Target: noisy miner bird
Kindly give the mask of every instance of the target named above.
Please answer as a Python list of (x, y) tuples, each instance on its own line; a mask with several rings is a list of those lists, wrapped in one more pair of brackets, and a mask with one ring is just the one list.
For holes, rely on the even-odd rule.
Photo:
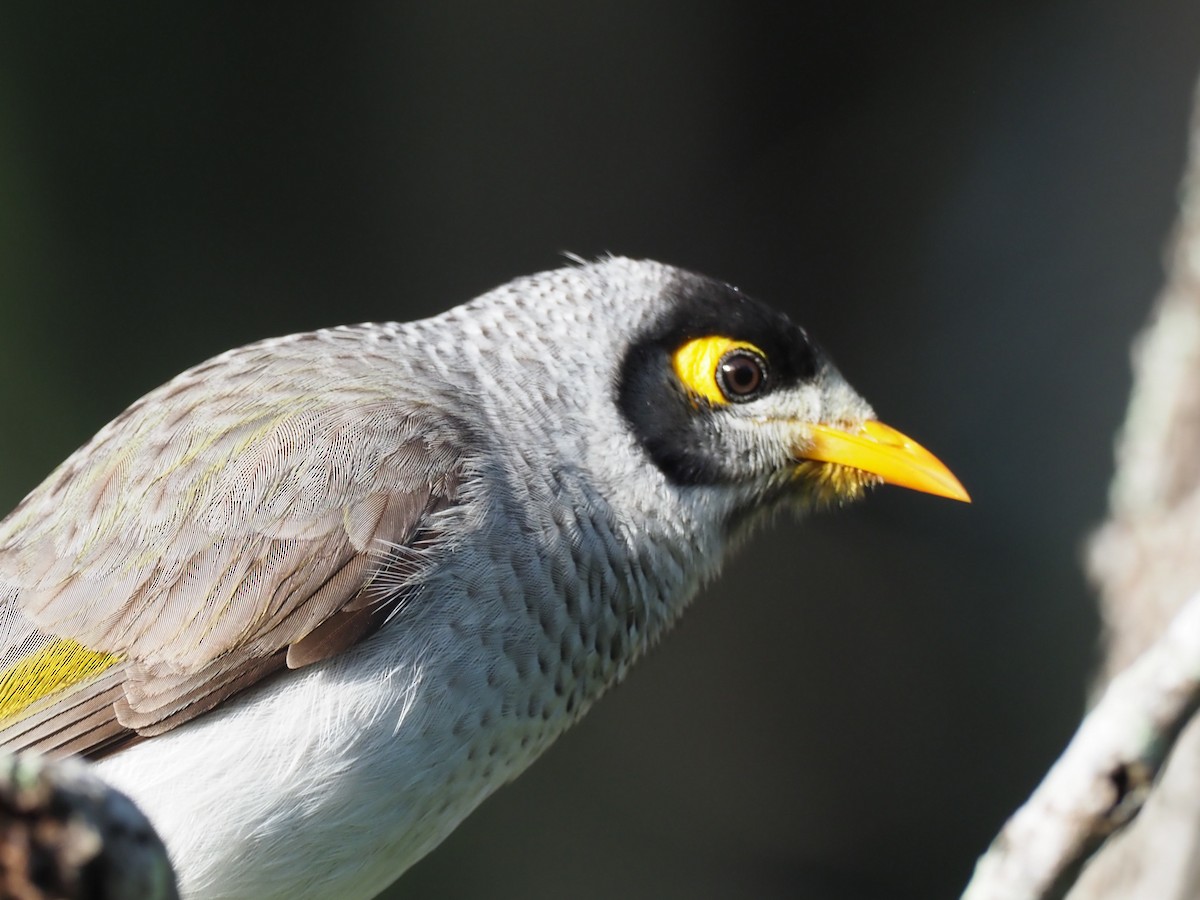
[(0, 526), (0, 737), (3, 746), (97, 757), (100, 776), (134, 798), (164, 837), (187, 898), (369, 898), (442, 841), (480, 802), (527, 767), (667, 630), (733, 547), (771, 512), (855, 499), (878, 481), (966, 500), (962, 486), (930, 452), (879, 422), (801, 327), (732, 286), (656, 262), (612, 258), (524, 277), (426, 321), (333, 328), (245, 345), (192, 368), (130, 406), (29, 494)]

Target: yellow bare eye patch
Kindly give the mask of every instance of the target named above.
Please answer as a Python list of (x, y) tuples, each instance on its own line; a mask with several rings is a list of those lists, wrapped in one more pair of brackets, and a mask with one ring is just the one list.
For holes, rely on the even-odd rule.
[(723, 336), (706, 336), (688, 341), (673, 353), (672, 362), (676, 375), (689, 392), (715, 405), (724, 405), (730, 402), (718, 381), (718, 370), (722, 359), (732, 350), (746, 350), (765, 360), (766, 354), (750, 342), (734, 340)]

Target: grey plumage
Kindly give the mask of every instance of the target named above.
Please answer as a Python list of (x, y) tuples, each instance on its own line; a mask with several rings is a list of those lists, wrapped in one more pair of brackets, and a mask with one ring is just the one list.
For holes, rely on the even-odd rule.
[[(113, 754), (103, 771), (147, 806), (172, 847), (187, 896), (370, 896), (431, 848), (491, 791), (527, 766), (662, 634), (754, 522), (782, 504), (802, 507), (818, 496), (855, 496), (876, 476), (825, 462), (799, 465), (814, 422), (852, 426), (872, 415), (801, 329), (728, 286), (659, 264), (617, 258), (524, 278), (430, 320), (339, 328), (267, 341), (226, 353), (185, 373), (134, 404), (62, 465), (0, 525), (0, 713), (31, 692), (31, 659), (44, 669), (57, 649), (70, 684), (16, 711), (0, 743)], [(771, 362), (759, 395), (715, 402), (680, 382), (677, 348), (711, 333), (730, 335)]]

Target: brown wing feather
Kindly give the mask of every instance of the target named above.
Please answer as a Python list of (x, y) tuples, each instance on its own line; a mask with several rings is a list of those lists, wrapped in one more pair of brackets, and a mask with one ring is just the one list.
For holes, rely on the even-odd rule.
[(68, 692), (65, 697), (27, 715), (5, 728), (0, 734), (4, 746), (61, 755), (60, 748), (67, 742), (75, 739), (88, 729), (83, 723), (95, 724), (93, 717), (97, 715), (114, 722), (113, 705), (122, 695), (123, 667), (119, 664), (88, 683)]
[(115, 719), (123, 726), (145, 737), (161, 734), (215, 707), (227, 698), (285, 667), (285, 651), (280, 650), (268, 656), (254, 656), (247, 652), (235, 652), (196, 673), (153, 677), (132, 670), (124, 686), (124, 694), (114, 702)]
[[(277, 347), (233, 356), (188, 373), (137, 403), (64, 464), (0, 526), (0, 618), (25, 618), (37, 631), (124, 659), (92, 682), (76, 685), (39, 711), (0, 730), (0, 746), (82, 751), (104, 750), (132, 734), (155, 735), (193, 718), (285, 666), (305, 666), (342, 651), (378, 628), (388, 613), (387, 597), (371, 587), (377, 572), (397, 569), (396, 554), (436, 533), (436, 513), (457, 502), (460, 432), (453, 422), (400, 400), (355, 369), (353, 360), (317, 394), (304, 384), (304, 364)], [(0, 620), (0, 633), (16, 635), (0, 657), (11, 662), (21, 631)], [(257, 384), (247, 390), (248, 371)]]

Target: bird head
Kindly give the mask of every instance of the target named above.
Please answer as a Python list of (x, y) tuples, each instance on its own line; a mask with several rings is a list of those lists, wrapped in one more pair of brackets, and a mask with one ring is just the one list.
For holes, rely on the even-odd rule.
[(805, 330), (779, 312), (722, 282), (681, 272), (667, 290), (658, 315), (644, 325), (626, 353), (617, 382), (618, 405), (628, 425), (656, 467), (673, 485), (740, 485), (759, 502), (775, 497), (806, 505), (855, 500), (873, 485), (888, 483), (967, 502), (967, 492), (945, 465), (911, 438), (878, 420), (869, 404), (855, 392)]

